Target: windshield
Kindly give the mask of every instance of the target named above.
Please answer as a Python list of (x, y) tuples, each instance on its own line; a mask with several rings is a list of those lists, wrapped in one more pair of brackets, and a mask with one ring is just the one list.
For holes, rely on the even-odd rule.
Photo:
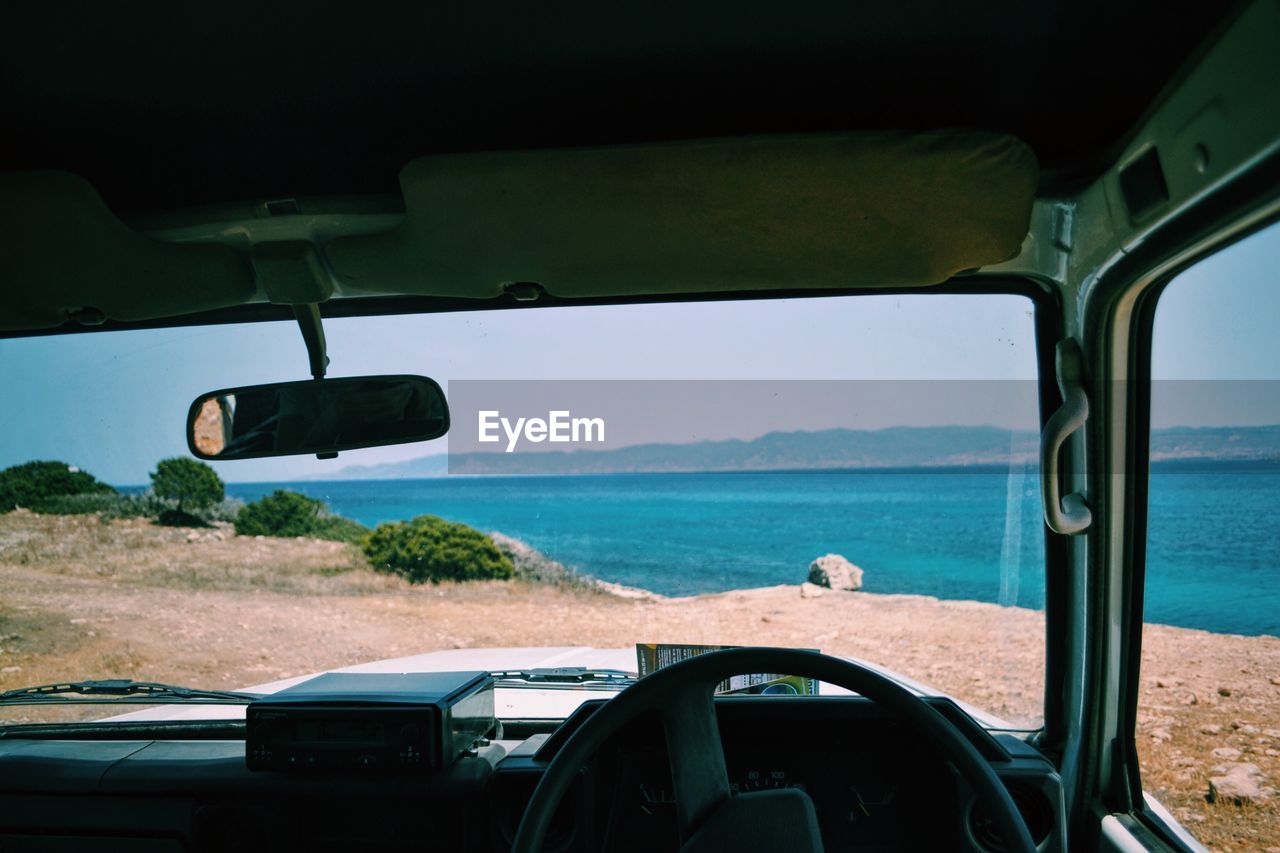
[[(1037, 727), (1043, 703), (1044, 545), (1035, 462), (1039, 424), (1032, 304), (1019, 296), (914, 295), (555, 308), (326, 320), (331, 377), (414, 372), (434, 378), (447, 392), (453, 428), (444, 440), (313, 456), (198, 463), (186, 449), (183, 426), (191, 400), (213, 389), (307, 377), (307, 356), (296, 324), (268, 323), (0, 340), (0, 420), (0, 588), (0, 690), (77, 679), (128, 678), (216, 690), (246, 690), (339, 667), (407, 658), (396, 666), (502, 670), (574, 666), (638, 672), (641, 644), (772, 645), (817, 649), (875, 664), (922, 691), (950, 694), (1012, 727)], [(5, 706), (6, 722), (49, 719), (49, 707)]]

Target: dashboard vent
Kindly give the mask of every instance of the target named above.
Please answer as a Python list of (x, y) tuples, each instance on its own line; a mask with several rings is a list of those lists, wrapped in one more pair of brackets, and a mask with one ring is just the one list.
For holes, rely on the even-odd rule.
[[(1038, 790), (1029, 786), (1014, 783), (1007, 785), (1009, 793), (1022, 816), (1037, 848), (1047, 840), (1052, 831), (1054, 820), (1052, 807), (1048, 799)], [(1004, 853), (1007, 848), (985, 806), (978, 802), (974, 802), (969, 812), (969, 828), (973, 838), (983, 849), (997, 853)]]

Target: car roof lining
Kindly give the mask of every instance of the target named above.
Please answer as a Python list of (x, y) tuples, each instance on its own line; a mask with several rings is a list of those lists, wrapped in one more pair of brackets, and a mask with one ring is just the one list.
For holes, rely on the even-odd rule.
[(230, 242), (169, 242), (146, 237), (119, 221), (84, 179), (58, 172), (0, 174), (0, 276), (0, 328), (12, 332), (105, 321), (164, 320), (261, 301), (293, 306), (352, 296), (498, 297), (512, 282), (536, 282), (549, 296), (577, 298), (725, 291), (924, 286), (1017, 254), (1027, 231), (1037, 183), (1036, 160), (1026, 145), (1002, 133), (942, 131), (737, 138), (661, 145), (443, 156), (415, 160), (403, 170), (404, 220), (386, 231), (314, 240), (245, 241), (226, 226)]
[(737, 138), (672, 144), (441, 156), (415, 160), (402, 171), (405, 218), (389, 230), (316, 242), (309, 238), (248, 241), (225, 226), (226, 242), (169, 242), (145, 236), (119, 222), (87, 182), (59, 171), (0, 175), (0, 276), (8, 284), (0, 298), (0, 330), (51, 329), (72, 320), (86, 322), (159, 320), (264, 301), (288, 305), (359, 296), (417, 296), (478, 299), (499, 297), (512, 282), (535, 282), (550, 296), (569, 299), (691, 293), (927, 286), (1016, 255), (1027, 233), (1037, 180), (1036, 160), (1028, 147), (1008, 135), (958, 130), (923, 133), (876, 133)]
[(249, 301), (257, 292), (253, 270), (235, 249), (221, 244), (181, 245), (150, 239), (131, 229), (112, 214), (95, 190), (85, 180), (62, 171), (0, 173), (0, 315), (0, 330), (44, 329), (78, 318), (89, 322), (145, 320), (228, 307)]

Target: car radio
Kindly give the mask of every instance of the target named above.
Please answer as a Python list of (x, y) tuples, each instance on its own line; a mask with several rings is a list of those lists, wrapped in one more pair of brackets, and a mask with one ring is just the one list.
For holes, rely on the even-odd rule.
[(254, 701), (246, 707), (246, 763), (250, 770), (329, 771), (339, 770), (428, 772), (442, 770), (495, 728), (493, 681), (488, 672), (452, 672), (448, 673), (327, 673)]

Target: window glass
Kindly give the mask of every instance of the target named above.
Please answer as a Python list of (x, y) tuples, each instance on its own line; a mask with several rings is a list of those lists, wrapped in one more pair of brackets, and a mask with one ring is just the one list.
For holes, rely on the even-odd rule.
[(1272, 227), (1201, 262), (1175, 279), (1160, 298), (1154, 326), (1151, 453), (1143, 649), (1137, 740), (1144, 789), (1162, 802), (1195, 835), (1213, 848), (1251, 850), (1280, 846), (1280, 813), (1269, 790), (1280, 783), (1280, 534), (1280, 338), (1275, 327), (1280, 314), (1280, 229)]
[[(190, 401), (213, 389), (307, 377), (307, 357), (296, 325), (279, 323), (0, 340), (0, 469), (45, 460), (49, 482), (85, 477), (77, 495), (18, 493), (0, 517), (0, 688), (79, 678), (131, 677), (215, 688), (244, 688), (340, 666), (454, 649), (492, 649), (461, 668), (603, 663), (635, 671), (637, 643), (786, 645), (852, 656), (969, 703), (993, 726), (1035, 728), (1043, 707), (1043, 537), (1035, 468), (1038, 431), (1032, 305), (1022, 297), (924, 295), (533, 309), (326, 321), (332, 376), (419, 372), (445, 385), (454, 421), (450, 435), (435, 442), (359, 450), (322, 460), (307, 456), (211, 463), (224, 488), (205, 495), (202, 476), (161, 460), (190, 462), (183, 431)], [(550, 419), (556, 411), (601, 420), (606, 445), (541, 440), (528, 428), (508, 447), (511, 422)], [(499, 443), (478, 441), (486, 410)], [(591, 657), (581, 649), (619, 650)]]

